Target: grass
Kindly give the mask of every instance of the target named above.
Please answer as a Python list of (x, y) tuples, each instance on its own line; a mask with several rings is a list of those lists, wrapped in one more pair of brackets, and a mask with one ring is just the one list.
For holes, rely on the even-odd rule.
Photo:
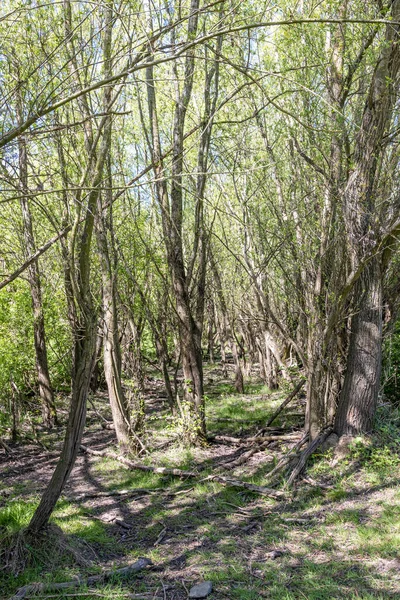
[[(201, 464), (204, 470), (198, 480), (182, 481), (147, 472), (126, 470), (119, 462), (106, 458), (92, 459), (89, 475), (101, 491), (146, 488), (151, 492), (140, 499), (111, 497), (104, 505), (94, 499), (78, 504), (61, 498), (51, 520), (63, 530), (70, 544), (93, 562), (87, 569), (80, 567), (69, 553), (55, 553), (50, 548), (34, 554), (30, 566), (15, 579), (0, 570), (0, 598), (9, 598), (18, 587), (33, 581), (65, 581), (77, 575), (129, 564), (141, 556), (149, 556), (161, 571), (150, 572), (125, 581), (116, 579), (91, 591), (84, 588), (71, 591), (75, 598), (116, 600), (126, 598), (127, 593), (144, 594), (150, 591), (155, 598), (164, 596), (161, 584), (171, 585), (176, 599), (187, 598), (185, 588), (202, 579), (209, 579), (215, 584), (211, 600), (258, 600), (263, 597), (279, 600), (383, 599), (400, 597), (400, 584), (398, 550), (400, 541), (399, 442), (398, 416), (385, 410), (378, 415), (378, 434), (372, 438), (356, 440), (348, 457), (333, 468), (330, 454), (314, 456), (308, 471), (312, 478), (330, 485), (329, 489), (302, 485), (289, 502), (281, 503), (211, 481), (199, 481), (212, 471), (212, 458), (208, 448), (189, 450), (176, 445), (142, 459), (153, 464), (191, 469)], [(235, 394), (228, 383), (210, 385), (207, 413), (210, 431), (252, 434), (272, 413), (285, 394), (272, 393), (257, 383), (243, 395)], [(29, 482), (16, 481), (6, 505), (0, 509), (0, 531), (3, 536), (17, 532), (28, 523), (38, 499)], [(273, 462), (255, 462), (240, 468), (234, 475), (261, 485)], [(110, 511), (120, 511), (121, 517), (131, 525), (129, 532), (102, 518)], [(159, 489), (182, 493), (172, 496), (159, 493)], [(155, 545), (165, 527), (166, 534), (159, 544)], [(67, 598), (65, 594), (51, 594), (56, 599)], [(275, 557), (270, 553), (280, 550), (281, 555)], [(280, 422), (289, 418), (283, 414)]]

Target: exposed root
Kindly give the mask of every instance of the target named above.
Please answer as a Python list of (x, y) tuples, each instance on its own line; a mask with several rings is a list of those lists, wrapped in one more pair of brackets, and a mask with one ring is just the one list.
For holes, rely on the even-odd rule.
[(44, 560), (47, 560), (49, 553), (57, 553), (62, 555), (69, 554), (73, 557), (74, 562), (81, 566), (86, 567), (90, 565), (90, 561), (86, 560), (76, 547), (71, 545), (62, 531), (58, 526), (51, 524), (41, 533), (33, 537), (23, 529), (15, 533), (2, 536), (0, 551), (0, 561), (2, 569), (11, 573), (16, 576), (26, 568), (33, 562), (37, 562), (38, 556), (43, 555)]
[(5, 451), (8, 454), (12, 454), (12, 450), (11, 449), (6, 443), (3, 439), (0, 438), (0, 447), (2, 447)]

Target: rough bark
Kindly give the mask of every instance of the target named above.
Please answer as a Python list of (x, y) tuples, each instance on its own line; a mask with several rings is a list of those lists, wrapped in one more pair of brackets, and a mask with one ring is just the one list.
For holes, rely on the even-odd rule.
[[(129, 405), (122, 386), (122, 365), (117, 308), (117, 277), (116, 258), (112, 259), (113, 248), (107, 236), (107, 215), (111, 226), (112, 228), (112, 183), (110, 158), (111, 146), (111, 124), (106, 131), (108, 138), (107, 184), (108, 192), (106, 192), (109, 206), (108, 215), (105, 214), (101, 203), (101, 195), (99, 195), (97, 217), (96, 222), (97, 246), (99, 255), (102, 280), (103, 317), (103, 351), (104, 371), (115, 431), (121, 453), (126, 454), (132, 448), (131, 429)], [(105, 53), (105, 68), (108, 73), (111, 69), (110, 53), (111, 36), (109, 32)], [(111, 99), (110, 90), (104, 97), (105, 111)]]
[(356, 288), (356, 294), (360, 299), (351, 323), (350, 345), (348, 353), (346, 374), (335, 421), (335, 430), (340, 435), (356, 435), (362, 432), (369, 432), (372, 428), (377, 404), (380, 381), (382, 354), (382, 282), (380, 262), (378, 257), (366, 269)]
[[(376, 243), (380, 233), (377, 227), (379, 212), (376, 177), (379, 161), (382, 155), (382, 141), (392, 118), (392, 112), (399, 85), (398, 78), (400, 65), (399, 24), (387, 25), (381, 52), (373, 74), (359, 132), (356, 141), (353, 161), (354, 167), (349, 177), (344, 195), (345, 215), (348, 247), (353, 271), (359, 268), (365, 258), (371, 256), (355, 286), (355, 314), (352, 319), (346, 374), (335, 421), (336, 432), (340, 435), (348, 433), (352, 435), (371, 430), (377, 404), (381, 366), (382, 342), (382, 253), (376, 251)], [(397, 24), (400, 16), (400, 0), (393, 0), (391, 7), (391, 16)]]

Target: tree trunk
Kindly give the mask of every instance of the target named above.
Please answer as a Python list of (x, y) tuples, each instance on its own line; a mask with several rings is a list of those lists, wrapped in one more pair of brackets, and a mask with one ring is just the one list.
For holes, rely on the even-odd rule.
[(89, 311), (87, 318), (77, 329), (75, 337), (75, 356), (74, 360), (72, 396), (67, 427), (63, 447), (60, 458), (52, 477), (30, 522), (27, 529), (27, 534), (34, 536), (47, 525), (48, 521), (73, 467), (79, 450), (86, 419), (86, 401), (89, 388), (95, 347), (96, 321), (92, 318)]
[[(100, 262), (102, 281), (103, 309), (103, 349), (104, 371), (114, 426), (118, 443), (122, 454), (128, 453), (132, 446), (130, 415), (129, 406), (122, 387), (122, 365), (117, 312), (116, 292), (117, 286), (116, 264), (112, 264), (110, 244), (107, 235), (106, 219), (101, 204), (101, 196), (99, 196), (98, 205), (98, 216), (96, 220), (97, 238), (97, 244)], [(109, 158), (108, 156), (108, 172), (107, 183), (109, 199), (112, 203), (112, 182)], [(112, 223), (112, 206), (110, 203), (109, 214), (110, 223)], [(108, 131), (110, 144), (111, 142), (111, 127)]]
[[(102, 122), (104, 129), (96, 163), (91, 177), (84, 222), (79, 236), (74, 236), (74, 241), (77, 245), (77, 254), (78, 263), (73, 270), (75, 298), (77, 308), (74, 329), (74, 357), (72, 375), (72, 395), (68, 422), (62, 452), (53, 475), (27, 528), (27, 534), (33, 538), (46, 526), (73, 467), (79, 450), (85, 424), (87, 398), (95, 356), (95, 346), (97, 327), (97, 319), (92, 302), (91, 277), (91, 249), (94, 224), (99, 194), (99, 187), (102, 181), (105, 162), (109, 151), (109, 133), (111, 125), (110, 117), (106, 117)], [(107, 58), (111, 44), (112, 22), (112, 6), (111, 0), (105, 12), (106, 23), (104, 41), (104, 54)], [(111, 88), (107, 86), (104, 90), (105, 105), (109, 111), (111, 104)], [(93, 156), (96, 148), (92, 148)]]
[(201, 349), (196, 342), (199, 336), (195, 333), (196, 325), (190, 312), (190, 309), (184, 295), (177, 293), (177, 307), (180, 320), (179, 326), (180, 332), (181, 354), (184, 382), (183, 381), (184, 399), (188, 406), (190, 414), (189, 430), (184, 433), (189, 441), (202, 440), (206, 438), (206, 428), (204, 398), (203, 377), (202, 354)]
[(360, 299), (357, 311), (353, 317), (351, 324), (350, 345), (348, 354), (346, 374), (335, 421), (335, 429), (338, 435), (356, 435), (370, 431), (372, 427), (377, 404), (380, 381), (382, 354), (382, 281), (381, 270), (378, 257), (367, 268), (357, 286), (356, 295)]
[[(150, 123), (152, 156), (155, 167), (157, 197), (161, 210), (163, 231), (169, 269), (171, 274), (177, 314), (179, 321), (180, 350), (184, 380), (183, 385), (185, 405), (183, 409), (185, 416), (184, 438), (190, 442), (202, 441), (206, 439), (206, 430), (201, 342), (204, 311), (205, 257), (202, 207), (205, 178), (198, 179), (196, 193), (199, 202), (196, 211), (195, 245), (193, 258), (200, 254), (200, 273), (196, 287), (196, 310), (192, 309), (190, 295), (191, 263), (188, 274), (186, 271), (182, 236), (183, 232), (183, 193), (182, 176), (184, 168), (184, 132), (186, 115), (191, 96), (194, 78), (195, 54), (194, 49), (189, 49), (186, 54), (184, 68), (184, 83), (181, 91), (179, 83), (176, 88), (173, 129), (173, 158), (171, 171), (172, 177), (169, 198), (162, 159), (156, 100), (153, 66), (148, 67), (146, 75), (148, 107)], [(187, 40), (192, 39), (197, 33), (199, 0), (191, 0), (187, 29)], [(203, 161), (208, 148), (210, 126), (202, 137), (199, 152), (199, 162)], [(173, 65), (175, 80), (179, 81), (177, 65)]]
[(121, 371), (121, 360), (115, 292), (115, 282), (112, 275), (106, 236), (103, 223), (99, 225), (98, 242), (102, 275), (103, 299), (103, 349), (104, 371), (115, 430), (121, 453), (128, 453), (130, 446), (130, 421), (129, 408), (122, 388)]
[(165, 385), (166, 393), (167, 397), (167, 401), (173, 415), (176, 415), (177, 409), (176, 400), (175, 395), (172, 388), (170, 376), (168, 370), (168, 350), (166, 341), (164, 337), (159, 337), (156, 331), (155, 336), (155, 344), (157, 356), (158, 361), (162, 372)]
[[(52, 427), (58, 424), (53, 392), (50, 377), (48, 365), (42, 297), (40, 276), (38, 262), (34, 261), (27, 270), (32, 302), (33, 316), (34, 342), (36, 362), (36, 367), (39, 389), (39, 395), (41, 400), (43, 424), (47, 427)], [(36, 249), (34, 239), (32, 221), (28, 197), (28, 186), (27, 153), (26, 142), (24, 137), (18, 138), (19, 158), (19, 163), (21, 188), (21, 205), (23, 221), (23, 227), (25, 243), (25, 252), (26, 256), (33, 255)]]
[(348, 434), (352, 435), (371, 430), (377, 404), (381, 369), (382, 343), (382, 257), (377, 248), (377, 225), (382, 217), (376, 194), (378, 165), (382, 155), (383, 139), (392, 119), (392, 113), (399, 86), (398, 76), (400, 68), (399, 30), (400, 0), (394, 0), (391, 5), (391, 15), (395, 24), (387, 25), (386, 36), (372, 77), (359, 131), (357, 135), (353, 159), (353, 170), (349, 177), (344, 196), (345, 217), (348, 246), (353, 271), (363, 269), (354, 289), (355, 313), (352, 319), (346, 374), (337, 412), (335, 426), (339, 435)]
[(97, 331), (96, 340), (95, 358), (93, 370), (90, 385), (90, 389), (92, 393), (96, 393), (99, 388), (101, 380), (101, 373), (100, 362), (102, 354), (103, 344), (103, 332), (100, 324)]
[(243, 394), (245, 390), (244, 389), (244, 381), (241, 363), (239, 356), (238, 347), (235, 339), (231, 335), (231, 348), (233, 357), (235, 372), (235, 388), (237, 392)]

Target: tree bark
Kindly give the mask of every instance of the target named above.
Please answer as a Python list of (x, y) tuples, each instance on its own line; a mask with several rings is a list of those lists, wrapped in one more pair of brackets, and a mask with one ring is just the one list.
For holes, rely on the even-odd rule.
[[(92, 370), (94, 366), (97, 325), (97, 316), (93, 307), (90, 275), (91, 269), (91, 249), (95, 217), (97, 212), (99, 189), (102, 180), (105, 162), (109, 151), (109, 130), (111, 123), (109, 117), (102, 121), (103, 133), (97, 158), (90, 181), (91, 185), (86, 207), (85, 219), (79, 236), (73, 237), (77, 247), (78, 263), (71, 274), (74, 279), (75, 302), (77, 307), (74, 331), (74, 355), (72, 375), (72, 395), (67, 426), (61, 455), (51, 479), (27, 528), (27, 535), (33, 538), (46, 526), (74, 465), (82, 438), (86, 417), (86, 408)], [(105, 12), (107, 34), (105, 38), (105, 45), (110, 45), (112, 26), (112, 0), (110, 1)], [(110, 99), (111, 95), (111, 87), (104, 90), (104, 97)], [(92, 147), (88, 162), (92, 159), (96, 148)]]
[(335, 430), (340, 435), (349, 435), (354, 436), (372, 429), (377, 404), (380, 381), (382, 354), (382, 280), (379, 256), (367, 267), (356, 288), (355, 295), (360, 298), (359, 304), (353, 317), (351, 323), (350, 345), (348, 354), (346, 374), (335, 421)]
[(95, 346), (96, 323), (89, 311), (87, 317), (82, 322), (76, 332), (75, 339), (75, 353), (72, 396), (64, 443), (60, 458), (52, 477), (30, 522), (27, 529), (27, 534), (34, 536), (46, 526), (58, 499), (64, 487), (73, 467), (79, 450), (86, 419), (86, 400), (89, 389)]
[(128, 453), (131, 446), (130, 431), (130, 420), (129, 407), (122, 386), (121, 357), (116, 299), (116, 274), (112, 268), (109, 248), (103, 215), (100, 212), (97, 222), (97, 236), (102, 278), (103, 300), (103, 350), (104, 370), (113, 421), (117, 438), (121, 453)]
[(400, 0), (393, 0), (391, 7), (391, 15), (395, 24), (387, 26), (385, 39), (372, 78), (359, 132), (357, 136), (353, 160), (354, 168), (348, 179), (344, 197), (346, 230), (351, 263), (353, 271), (359, 268), (365, 258), (372, 256), (355, 286), (355, 314), (352, 321), (346, 374), (335, 421), (335, 428), (339, 436), (347, 433), (353, 435), (368, 431), (372, 428), (378, 397), (381, 368), (382, 340), (382, 253), (376, 250), (376, 242), (379, 237), (377, 226), (381, 216), (377, 201), (376, 178), (377, 168), (382, 155), (382, 139), (392, 119), (392, 112), (399, 86), (398, 77), (400, 66), (399, 32)]
[[(194, 251), (187, 271), (185, 264), (182, 235), (183, 231), (183, 188), (182, 184), (184, 144), (184, 131), (187, 111), (191, 97), (194, 78), (195, 58), (194, 49), (189, 49), (186, 54), (184, 69), (184, 82), (181, 90), (179, 82), (180, 78), (175, 63), (176, 92), (173, 123), (172, 178), (170, 193), (168, 193), (162, 158), (156, 100), (154, 75), (152, 65), (147, 70), (146, 75), (148, 108), (151, 136), (151, 149), (156, 179), (156, 192), (162, 215), (162, 223), (168, 264), (172, 280), (178, 323), (183, 376), (184, 409), (186, 426), (183, 434), (188, 442), (206, 441), (206, 431), (201, 340), (204, 312), (205, 267), (206, 255), (203, 216), (203, 198), (206, 179), (204, 175), (197, 178), (196, 194), (197, 200)], [(209, 119), (203, 129), (198, 156), (198, 162), (201, 166), (201, 173), (205, 171), (211, 128)], [(197, 33), (199, 0), (191, 0), (186, 39), (191, 40)], [(197, 257), (199, 264), (199, 271), (195, 286), (196, 308), (191, 305), (191, 292), (190, 287), (194, 261)], [(209, 96), (210, 79), (206, 78), (205, 102), (207, 111)]]

